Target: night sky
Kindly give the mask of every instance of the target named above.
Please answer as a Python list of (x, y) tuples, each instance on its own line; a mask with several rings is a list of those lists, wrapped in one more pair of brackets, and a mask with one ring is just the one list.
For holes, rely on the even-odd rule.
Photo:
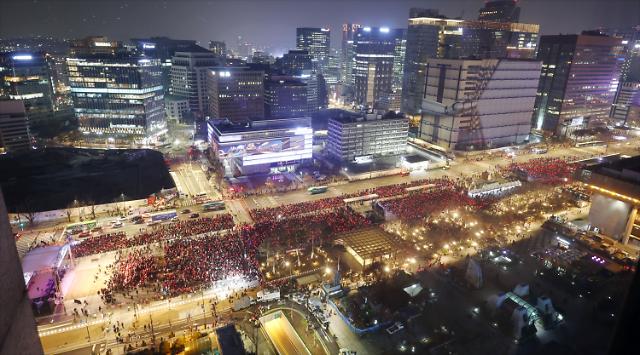
[[(242, 36), (246, 41), (271, 48), (276, 54), (295, 46), (295, 27), (328, 27), (332, 29), (332, 47), (339, 48), (341, 24), (347, 22), (373, 26), (406, 27), (410, 7), (436, 8), (449, 17), (461, 16), (467, 19), (475, 19), (484, 0), (238, 0), (128, 0), (0, 0), (0, 36), (5, 38), (41, 34), (70, 38), (102, 34), (118, 39), (157, 35), (162, 35), (182, 39), (196, 39), (205, 47), (210, 39), (225, 40), (229, 48), (235, 48), (238, 36)], [(520, 0), (521, 12), (521, 22), (541, 24), (541, 34), (578, 33), (582, 30), (600, 27), (620, 27), (640, 24), (640, 0)]]

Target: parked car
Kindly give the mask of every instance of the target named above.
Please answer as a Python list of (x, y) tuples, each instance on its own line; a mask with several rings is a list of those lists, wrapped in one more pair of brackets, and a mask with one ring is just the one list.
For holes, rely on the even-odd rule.
[(112, 223), (112, 227), (115, 228), (119, 228), (123, 226), (123, 223), (120, 221), (115, 221)]
[(200, 215), (197, 213), (192, 213), (190, 216), (190, 218), (198, 218)]
[(189, 209), (183, 209), (181, 212), (181, 214), (187, 214), (191, 213), (191, 210)]

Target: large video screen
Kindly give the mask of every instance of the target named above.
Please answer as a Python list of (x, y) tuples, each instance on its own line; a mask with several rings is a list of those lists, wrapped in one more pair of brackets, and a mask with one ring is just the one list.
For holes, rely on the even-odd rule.
[(297, 136), (284, 137), (268, 140), (263, 140), (247, 142), (242, 144), (222, 144), (218, 145), (218, 156), (223, 159), (230, 158), (241, 158), (245, 166), (271, 163), (275, 162), (305, 159), (310, 159), (312, 155), (312, 135), (295, 135)]
[(630, 204), (604, 196), (600, 194), (594, 194), (592, 198), (592, 204), (589, 213), (589, 220), (592, 226), (598, 227), (602, 233), (613, 238), (618, 239), (624, 233), (631, 208)]

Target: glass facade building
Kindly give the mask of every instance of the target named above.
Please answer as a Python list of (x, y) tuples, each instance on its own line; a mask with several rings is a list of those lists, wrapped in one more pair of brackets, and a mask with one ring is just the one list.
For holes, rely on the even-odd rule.
[(149, 140), (165, 133), (166, 129), (162, 80), (162, 73), (159, 60), (125, 55), (97, 55), (79, 58), (68, 58), (69, 78), (76, 116), (79, 122), (79, 129), (82, 133), (96, 135), (106, 135), (114, 137), (135, 137)]
[(0, 98), (8, 100), (22, 100), (24, 104), (29, 121), (33, 124), (36, 124), (43, 120), (51, 119), (53, 116), (53, 107), (52, 94), (53, 90), (49, 65), (43, 53), (9, 52), (0, 54)]
[(315, 69), (321, 72), (327, 67), (330, 53), (330, 30), (326, 28), (305, 28), (296, 28), (296, 49), (301, 50), (306, 50), (311, 56), (314, 63), (314, 69)]
[(609, 116), (614, 97), (619, 84), (621, 65), (624, 60), (622, 43), (621, 39), (602, 35), (583, 34), (579, 35), (564, 35), (542, 36), (539, 46), (538, 60), (542, 61), (542, 69), (532, 122), (534, 128), (544, 130), (560, 136), (569, 136), (573, 130), (596, 125)]
[(355, 63), (353, 71), (354, 79), (354, 100), (357, 105), (373, 109), (389, 109), (389, 98), (393, 91), (394, 83), (400, 82), (398, 65), (404, 58), (395, 58), (403, 53), (404, 37), (405, 32), (401, 29), (391, 29), (384, 27), (363, 27), (357, 30), (354, 42), (354, 57)]

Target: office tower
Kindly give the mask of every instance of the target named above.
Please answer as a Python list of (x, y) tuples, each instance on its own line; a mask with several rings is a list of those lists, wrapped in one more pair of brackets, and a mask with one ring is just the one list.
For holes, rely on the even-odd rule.
[(313, 69), (312, 56), (305, 50), (289, 50), (289, 52), (285, 54), (276, 62), (276, 66), (282, 74), (289, 75), (300, 75), (304, 71), (309, 71)]
[(560, 136), (570, 136), (573, 130), (599, 124), (609, 115), (614, 96), (618, 86), (620, 74), (620, 67), (623, 57), (621, 39), (587, 32), (580, 35), (563, 35), (541, 36), (537, 58), (542, 62), (542, 70), (532, 123), (535, 128), (544, 130)]
[(0, 53), (0, 99), (17, 100), (23, 100), (28, 118), (32, 127), (36, 127), (52, 119), (53, 115), (52, 88), (51, 75), (48, 63), (43, 53), (10, 52), (10, 53)]
[(266, 52), (262, 51), (254, 51), (251, 59), (251, 63), (256, 64), (264, 64), (268, 65), (273, 64), (274, 60), (273, 56)]
[(278, 118), (299, 117), (308, 116), (309, 113), (307, 99), (307, 85), (301, 81), (289, 76), (271, 76), (265, 83), (265, 112), (266, 118)]
[(422, 139), (447, 149), (465, 150), (491, 148), (521, 143), (528, 139), (531, 125), (530, 118), (533, 111), (541, 69), (541, 62), (534, 60), (504, 59), (436, 59), (427, 59), (426, 72), (426, 89), (422, 109), (422, 118), (418, 135)]
[(0, 294), (0, 304), (2, 305), (0, 321), (0, 354), (43, 354), (43, 352), (31, 306), (31, 301), (26, 291), (25, 278), (16, 248), (15, 238), (12, 236), (10, 223), (1, 190), (0, 192), (0, 268), (2, 272), (0, 279), (2, 280), (3, 290)]
[(632, 126), (636, 127), (640, 122), (640, 82), (624, 82), (619, 87), (615, 97), (610, 116), (613, 120), (613, 123), (617, 126)]
[(640, 25), (636, 26), (616, 29), (603, 29), (599, 31), (605, 34), (614, 37), (622, 38), (622, 44), (624, 47), (624, 56), (625, 58), (621, 68), (621, 82), (640, 82)]
[(307, 97), (308, 113), (311, 114), (318, 111), (319, 109), (323, 108), (323, 102), (326, 100), (321, 96), (327, 92), (321, 90), (321, 85), (324, 85), (324, 80), (320, 80), (320, 75), (316, 74), (314, 70), (304, 70), (298, 75), (294, 75), (294, 78), (306, 84), (307, 90)]
[(368, 109), (389, 109), (389, 96), (392, 92), (394, 80), (401, 80), (394, 77), (394, 62), (397, 62), (396, 55), (399, 51), (397, 47), (402, 45), (404, 34), (403, 29), (391, 29), (384, 27), (362, 27), (356, 31), (356, 36), (354, 41), (355, 53), (354, 80), (354, 102)]
[(296, 49), (301, 50), (306, 50), (312, 58), (314, 64), (314, 68), (320, 72), (327, 68), (328, 58), (330, 54), (330, 30), (326, 28), (296, 28)]
[(412, 115), (420, 113), (420, 106), (424, 91), (424, 78), (426, 61), (430, 58), (462, 58), (473, 57), (481, 59), (488, 58), (519, 58), (530, 59), (535, 57), (539, 26), (535, 24), (470, 20), (450, 19), (438, 14), (437, 10), (412, 8), (410, 12), (410, 17), (407, 32), (406, 55), (404, 71), (403, 94), (403, 111)]
[(520, 7), (517, 6), (517, 0), (498, 0), (485, 2), (484, 7), (480, 9), (478, 19), (482, 21), (507, 22), (518, 22), (520, 14)]
[(326, 81), (328, 87), (334, 88), (341, 79), (341, 56), (336, 49), (331, 49), (331, 53), (328, 58), (328, 62), (326, 70), (323, 74)]
[(190, 108), (189, 101), (186, 97), (170, 95), (165, 95), (164, 99), (165, 103), (165, 107), (166, 119), (175, 121), (181, 123), (193, 123), (191, 122), (187, 122), (190, 117)]
[(187, 52), (176, 52), (172, 58), (172, 62), (170, 74), (171, 85), (170, 90), (171, 95), (186, 97), (189, 101), (190, 109), (199, 119), (209, 113), (208, 95), (207, 90), (207, 72), (218, 65), (215, 55), (204, 48), (199, 47)]
[(31, 139), (29, 129), (28, 119), (23, 101), (19, 100), (0, 100), (0, 153), (13, 152), (23, 150), (28, 150), (31, 146)]
[(233, 122), (239, 122), (264, 118), (264, 71), (253, 69), (249, 67), (219, 67), (207, 71), (207, 83), (210, 100), (210, 115), (214, 118), (222, 118), (227, 119)]
[(253, 44), (247, 42), (242, 39), (242, 36), (238, 36), (237, 41), (236, 47), (237, 55), (241, 58), (245, 59), (245, 60), (252, 56), (253, 52), (254, 52), (254, 48)]
[(164, 89), (165, 96), (171, 93), (171, 74), (172, 58), (176, 52), (181, 52), (202, 51), (203, 49), (197, 45), (195, 40), (178, 40), (165, 37), (152, 37), (148, 38), (134, 38), (130, 40), (135, 44), (137, 53), (146, 57), (151, 58), (159, 59), (161, 63), (162, 73), (162, 82)]
[(399, 155), (405, 152), (409, 126), (408, 119), (403, 115), (390, 112), (386, 114), (372, 113), (355, 116), (343, 115), (330, 117), (328, 123), (328, 130), (327, 151), (331, 157), (343, 162), (350, 162), (355, 160), (359, 157), (373, 158), (382, 156)]
[(159, 60), (125, 53), (112, 55), (108, 54), (84, 55), (68, 58), (69, 78), (75, 114), (79, 122), (79, 130), (84, 133), (111, 138), (125, 138), (144, 143), (153, 141), (166, 132), (166, 126), (163, 97), (162, 74)]
[(354, 84), (353, 77), (354, 49), (354, 39), (357, 29), (363, 26), (356, 24), (343, 24), (342, 35), (342, 81), (346, 87), (353, 87)]
[(107, 37), (101, 36), (91, 36), (71, 41), (70, 48), (70, 56), (73, 57), (95, 55), (113, 55), (127, 52), (126, 48), (123, 46), (122, 42), (109, 40)]
[(226, 55), (226, 43), (223, 41), (213, 41), (213, 40), (209, 42), (209, 50), (215, 55), (219, 57), (225, 57)]

